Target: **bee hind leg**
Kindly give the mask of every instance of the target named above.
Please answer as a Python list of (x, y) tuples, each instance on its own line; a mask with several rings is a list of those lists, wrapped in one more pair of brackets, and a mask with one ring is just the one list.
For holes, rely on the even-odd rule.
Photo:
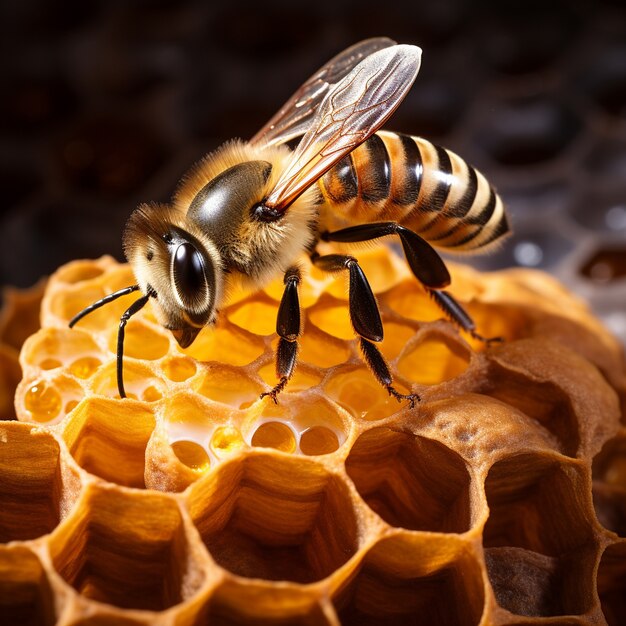
[(352, 256), (332, 254), (322, 256), (313, 252), (311, 259), (314, 265), (327, 272), (349, 271), (349, 310), (351, 322), (354, 330), (359, 336), (360, 347), (366, 362), (376, 378), (389, 394), (399, 401), (407, 400), (412, 409), (420, 399), (418, 394), (403, 394), (396, 390), (393, 384), (393, 378), (384, 357), (374, 343), (382, 341), (383, 337), (383, 328), (377, 303), (366, 277), (356, 259)]
[(279, 382), (268, 392), (261, 393), (261, 398), (268, 396), (277, 404), (278, 394), (283, 391), (294, 372), (297, 359), (298, 345), (297, 341), (301, 331), (301, 320), (299, 299), (297, 289), (301, 278), (299, 268), (291, 267), (286, 272), (284, 278), (285, 287), (279, 308), (277, 317), (276, 330), (279, 336), (279, 340), (276, 357), (276, 372)]
[(493, 343), (498, 343), (503, 341), (503, 337), (495, 337), (487, 338), (479, 334), (476, 330), (475, 323), (471, 317), (454, 297), (446, 291), (430, 289), (427, 288), (428, 292), (434, 301), (451, 320), (474, 338), (485, 343), (488, 347)]

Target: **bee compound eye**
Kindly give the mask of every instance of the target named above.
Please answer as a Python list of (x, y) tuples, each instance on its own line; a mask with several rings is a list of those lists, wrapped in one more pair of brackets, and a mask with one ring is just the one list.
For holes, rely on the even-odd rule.
[(200, 253), (191, 243), (186, 242), (179, 245), (176, 249), (173, 261), (173, 270), (175, 286), (182, 299), (186, 302), (196, 302), (203, 299), (206, 295), (207, 287), (205, 270), (203, 257)]

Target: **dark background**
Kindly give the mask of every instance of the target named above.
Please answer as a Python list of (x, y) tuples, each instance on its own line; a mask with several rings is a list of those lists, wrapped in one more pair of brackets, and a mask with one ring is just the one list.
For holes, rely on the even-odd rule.
[(510, 210), (517, 235), (498, 253), (475, 261), (479, 267), (534, 266), (546, 268), (587, 299), (612, 329), (626, 338), (626, 22), (624, 1), (522, 2), (473, 2), (469, 0), (415, 0), (411, 3), (373, 2), (217, 2), (68, 0), (64, 2), (4, 1), (0, 9), (1, 92), (0, 97), (0, 284), (27, 286), (70, 259), (111, 254), (121, 259), (121, 231), (130, 212), (141, 200), (167, 201), (182, 173), (197, 159), (231, 137), (250, 137), (307, 77), (334, 54), (362, 38), (384, 35), (423, 47), (422, 68), (416, 84), (387, 127), (423, 136), (453, 149), (485, 173), (501, 193)]

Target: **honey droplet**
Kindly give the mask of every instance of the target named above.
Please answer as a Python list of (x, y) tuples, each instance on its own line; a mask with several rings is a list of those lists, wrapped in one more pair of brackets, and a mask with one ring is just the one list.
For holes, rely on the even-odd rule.
[(181, 440), (172, 443), (171, 446), (174, 453), (181, 462), (192, 470), (200, 473), (208, 470), (210, 466), (210, 459), (206, 450), (200, 445), (192, 441)]
[(338, 449), (339, 445), (337, 434), (328, 428), (321, 426), (315, 426), (305, 431), (301, 436), (300, 443), (300, 449), (306, 455), (319, 455), (332, 453)]
[(87, 379), (91, 377), (101, 363), (99, 359), (89, 356), (82, 357), (73, 362), (70, 366), (70, 372), (79, 379)]
[(240, 449), (244, 444), (243, 438), (239, 430), (233, 426), (226, 426), (216, 429), (211, 440), (211, 447), (219, 453), (231, 453)]
[(47, 358), (42, 360), (39, 365), (41, 369), (45, 370), (49, 370), (57, 368), (63, 364), (59, 360), (52, 358)]
[(38, 422), (47, 422), (53, 419), (59, 414), (62, 404), (61, 396), (54, 387), (50, 386), (45, 382), (41, 381), (34, 384), (30, 387), (26, 393), (24, 401), (26, 410), (29, 411), (33, 419)]

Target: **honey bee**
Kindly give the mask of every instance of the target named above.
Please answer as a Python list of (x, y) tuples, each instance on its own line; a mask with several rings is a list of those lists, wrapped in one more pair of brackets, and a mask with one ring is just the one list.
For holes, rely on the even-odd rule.
[[(327, 272), (349, 273), (349, 315), (364, 358), (377, 380), (392, 396), (413, 406), (419, 397), (416, 393), (402, 394), (394, 387), (391, 372), (376, 344), (383, 340), (383, 327), (377, 303), (367, 279), (354, 255), (318, 253), (319, 242), (355, 243), (397, 235), (411, 271), (449, 319), (476, 338), (490, 342), (479, 335), (470, 316), (446, 289), (450, 282), (449, 271), (434, 247), (454, 251), (481, 251), (499, 242), (510, 231), (502, 201), (483, 176), (452, 152), (418, 137), (378, 130), (389, 119), (414, 82), (420, 66), (422, 49), (383, 38), (364, 40), (338, 54), (304, 83), (277, 113), (249, 142), (230, 141), (195, 165), (182, 180), (170, 204), (142, 204), (131, 214), (123, 235), (123, 250), (138, 283), (109, 295), (82, 310), (69, 322), (70, 328), (90, 312), (122, 296), (137, 291), (143, 294), (121, 315), (117, 346), (117, 380), (120, 397), (124, 398), (123, 361), (124, 332), (127, 321), (150, 300), (158, 322), (171, 331), (182, 348), (190, 346), (202, 328), (215, 324), (230, 287), (237, 281), (257, 290), (279, 275), (284, 276), (284, 292), (278, 309), (276, 329), (279, 338), (276, 359), (277, 384), (263, 395), (276, 400), (294, 372), (302, 326), (298, 292), (301, 275), (299, 259), (307, 253), (313, 265)], [(287, 144), (298, 141), (293, 150)]]

